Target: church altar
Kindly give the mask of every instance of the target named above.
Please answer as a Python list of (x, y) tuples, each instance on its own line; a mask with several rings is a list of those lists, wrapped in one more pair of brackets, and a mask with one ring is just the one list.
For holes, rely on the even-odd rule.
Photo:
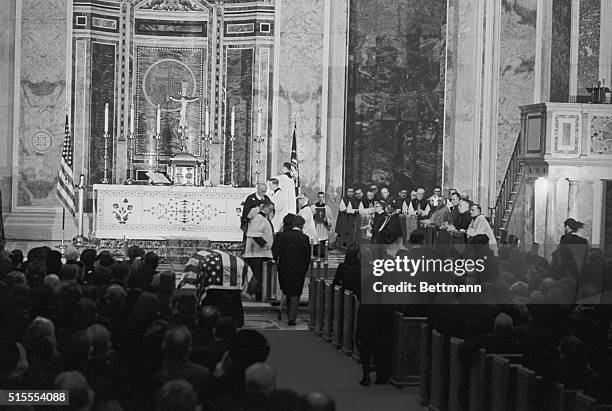
[(118, 238), (161, 240), (170, 239), (192, 239), (218, 241), (242, 241), (243, 233), (240, 229), (240, 217), (242, 210), (242, 203), (246, 196), (254, 192), (253, 188), (178, 186), (124, 185), (94, 184), (93, 188), (94, 196), (94, 238)]

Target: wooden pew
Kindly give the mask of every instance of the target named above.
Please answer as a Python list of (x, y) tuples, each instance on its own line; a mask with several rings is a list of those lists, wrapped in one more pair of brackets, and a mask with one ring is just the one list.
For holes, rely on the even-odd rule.
[(360, 358), (359, 351), (356, 343), (356, 339), (355, 335), (357, 327), (358, 316), (358, 312), (360, 303), (356, 295), (353, 294), (353, 328), (352, 326), (353, 332), (353, 347), (352, 358), (359, 362)]
[(447, 409), (448, 405), (448, 339), (436, 330), (433, 330), (431, 340), (431, 392), (429, 406), (429, 411), (442, 411)]
[(535, 411), (540, 405), (538, 396), (542, 383), (542, 377), (536, 375), (535, 371), (529, 369), (520, 365), (517, 370), (517, 380), (515, 398), (515, 411)]
[(598, 409), (597, 400), (594, 398), (585, 394), (582, 392), (578, 392), (574, 398), (573, 402), (572, 411), (597, 411)]
[(316, 320), (316, 303), (315, 280), (311, 269), (311, 276), (309, 280), (308, 286), (309, 296), (309, 330), (314, 331)]
[(353, 308), (353, 292), (346, 290), (344, 291), (343, 306), (342, 345), (342, 351), (348, 356), (352, 355), (353, 349), (354, 317)]
[(575, 390), (565, 389), (564, 384), (560, 383), (555, 383), (553, 386), (553, 404), (554, 408), (553, 409), (562, 411), (571, 410), (574, 399), (580, 390)]
[(499, 355), (491, 355), (491, 377), (489, 387), (489, 396), (491, 403), (491, 411), (513, 411), (515, 407), (516, 397), (515, 397), (517, 382), (517, 370), (519, 366), (511, 364), (510, 360)]
[(469, 375), (469, 411), (489, 411), (487, 393), (486, 387), (489, 380), (489, 370), (488, 363), (490, 362), (490, 358), (484, 349), (480, 348), (477, 351), (471, 361)]
[(448, 411), (462, 411), (461, 398), (463, 391), (467, 386), (464, 382), (464, 370), (463, 364), (459, 356), (459, 352), (465, 340), (451, 336), (449, 344), (449, 394)]
[(390, 383), (397, 387), (414, 386), (419, 384), (421, 332), (421, 325), (426, 323), (427, 318), (423, 317), (406, 317), (400, 312), (394, 312), (394, 344), (392, 350), (392, 367)]
[(431, 383), (431, 331), (428, 324), (421, 324), (420, 356), (419, 391), (417, 395), (420, 405), (425, 406), (429, 404)]
[(324, 285), (324, 304), (323, 327), (323, 338), (329, 343), (332, 339), (332, 331), (333, 309), (334, 309), (333, 302), (333, 288), (331, 280), (325, 280)]
[(334, 288), (333, 304), (332, 337), (332, 343), (337, 349), (341, 348), (342, 340), (343, 309), (343, 300), (344, 294), (342, 286), (336, 285)]
[(325, 280), (322, 278), (317, 278), (316, 282), (315, 293), (316, 318), (315, 325), (315, 333), (320, 336), (323, 334), (323, 322), (325, 306), (324, 303), (324, 284)]

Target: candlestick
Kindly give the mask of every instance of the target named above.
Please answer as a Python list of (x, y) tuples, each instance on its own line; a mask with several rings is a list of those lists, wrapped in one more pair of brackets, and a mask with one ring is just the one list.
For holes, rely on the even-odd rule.
[(133, 134), (135, 129), (135, 110), (133, 104), (130, 111), (130, 125), (129, 130), (131, 134)]
[(210, 115), (209, 108), (210, 107), (206, 106), (205, 111), (205, 134), (208, 135), (210, 130), (209, 119)]
[(161, 130), (161, 108), (159, 104), (157, 105), (156, 118), (156, 134), (159, 135)]
[(108, 157), (109, 139), (109, 133), (105, 133), (104, 136), (104, 163), (103, 170), (104, 174), (103, 177), (102, 184), (109, 184), (110, 182), (108, 178), (108, 171), (109, 167), (108, 162), (109, 155)]
[(105, 103), (104, 122), (104, 133), (106, 134), (108, 133), (109, 125), (108, 126), (109, 120), (109, 104), (107, 103)]
[(234, 136), (235, 128), (235, 110), (234, 106), (232, 106), (231, 115), (231, 127), (230, 132), (231, 130), (231, 136)]
[(85, 178), (84, 174), (80, 174), (79, 180), (79, 184), (77, 187), (79, 196), (78, 209), (77, 213), (78, 217), (78, 232), (77, 236), (73, 238), (73, 242), (77, 247), (82, 247), (87, 240), (87, 239), (84, 235), (84, 227), (83, 223), (84, 213), (84, 196), (85, 182)]
[(261, 133), (262, 127), (262, 112), (261, 107), (258, 111), (257, 116), (257, 136), (261, 136), (263, 134)]
[(135, 175), (134, 159), (135, 149), (135, 136), (133, 130), (129, 134), (128, 139), (129, 137), (129, 145), (128, 149), (129, 151), (129, 178), (125, 182), (125, 184), (136, 184)]

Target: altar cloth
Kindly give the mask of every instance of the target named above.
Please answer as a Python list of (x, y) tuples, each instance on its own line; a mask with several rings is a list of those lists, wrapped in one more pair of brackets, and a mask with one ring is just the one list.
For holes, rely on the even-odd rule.
[(195, 239), (215, 241), (242, 241), (243, 233), (240, 229), (240, 218), (242, 210), (242, 203), (247, 196), (256, 190), (252, 188), (177, 186), (119, 185), (95, 184), (93, 188), (94, 194), (94, 238), (117, 238), (162, 240), (169, 239)]

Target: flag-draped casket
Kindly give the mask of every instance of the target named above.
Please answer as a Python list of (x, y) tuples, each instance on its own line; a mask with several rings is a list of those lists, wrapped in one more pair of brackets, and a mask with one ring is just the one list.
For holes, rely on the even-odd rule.
[(184, 276), (179, 287), (185, 284), (195, 285), (199, 303), (203, 300), (207, 291), (211, 289), (234, 290), (239, 290), (248, 294), (253, 294), (256, 286), (256, 280), (249, 266), (241, 259), (232, 254), (223, 251), (210, 249), (199, 251), (190, 257), (184, 270)]

